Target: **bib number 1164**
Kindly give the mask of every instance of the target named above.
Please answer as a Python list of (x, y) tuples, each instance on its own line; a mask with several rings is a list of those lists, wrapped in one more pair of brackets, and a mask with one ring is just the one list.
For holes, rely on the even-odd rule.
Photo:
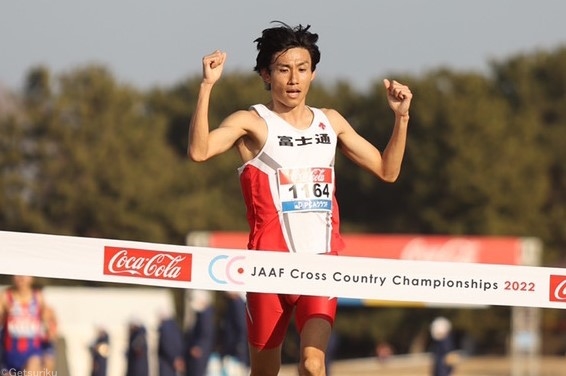
[(296, 168), (294, 169), (278, 169), (278, 175), (279, 195), (283, 212), (304, 211), (332, 211), (332, 196), (334, 184), (333, 181), (334, 176), (332, 168)]
[(326, 197), (326, 198), (330, 197), (329, 186), (328, 184), (315, 183), (311, 185), (307, 184), (295, 185), (290, 185), (289, 190), (292, 194), (294, 199), (303, 198), (307, 198), (316, 197), (314, 198)]

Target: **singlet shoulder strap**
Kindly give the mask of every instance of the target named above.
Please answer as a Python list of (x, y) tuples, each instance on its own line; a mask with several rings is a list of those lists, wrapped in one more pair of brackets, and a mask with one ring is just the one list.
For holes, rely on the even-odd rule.
[(316, 120), (317, 120), (329, 122), (329, 121), (326, 115), (322, 109), (314, 107), (309, 107), (313, 113), (315, 121)]
[(309, 106), (308, 108), (312, 111), (315, 116), (319, 116), (324, 114), (322, 110), (319, 108)]
[(272, 113), (265, 105), (261, 104), (256, 104), (252, 106), (249, 108), (254, 110), (264, 119), (272, 116)]

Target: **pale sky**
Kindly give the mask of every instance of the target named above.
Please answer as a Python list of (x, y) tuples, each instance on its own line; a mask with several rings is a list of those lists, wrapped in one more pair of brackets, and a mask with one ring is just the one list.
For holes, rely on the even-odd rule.
[(566, 45), (566, 0), (397, 0), (325, 0), (282, 1), (254, 0), (152, 0), (38, 0), (34, 1), (0, 0), (0, 84), (16, 90), (20, 88), (29, 69), (39, 64), (45, 65), (55, 74), (64, 73), (78, 66), (94, 63), (106, 65), (118, 80), (145, 89), (156, 85), (168, 86), (201, 72), (201, 57), (217, 48), (228, 52), (227, 70), (251, 72), (255, 62), (256, 50), (253, 41), (272, 20), (281, 20), (291, 25), (310, 24), (312, 31), (318, 33), (322, 58), (317, 70), (317, 80), (329, 83), (342, 79), (363, 90), (370, 82), (401, 73), (420, 74), (439, 67), (486, 72), (490, 59), (502, 60), (516, 54), (551, 49)]

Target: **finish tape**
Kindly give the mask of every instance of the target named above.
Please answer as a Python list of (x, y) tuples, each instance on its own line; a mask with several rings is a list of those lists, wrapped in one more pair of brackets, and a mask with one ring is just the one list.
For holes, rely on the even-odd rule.
[(0, 231), (0, 274), (27, 275), (41, 277), (207, 290), (226, 291), (246, 291), (327, 296), (356, 299), (447, 304), (518, 306), (566, 309), (566, 269), (544, 267), (385, 259), (362, 257), (302, 254), (173, 245), (121, 240)]

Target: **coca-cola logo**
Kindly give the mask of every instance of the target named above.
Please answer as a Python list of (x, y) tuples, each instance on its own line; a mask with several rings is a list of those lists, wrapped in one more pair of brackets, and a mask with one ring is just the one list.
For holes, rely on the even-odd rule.
[(400, 256), (401, 259), (414, 260), (442, 261), (463, 262), (473, 263), (478, 262), (479, 254), (479, 244), (472, 240), (458, 238), (450, 239), (446, 241), (437, 242), (429, 241), (424, 238), (414, 238), (403, 249)]
[(566, 302), (566, 276), (556, 275), (550, 275), (550, 295), (549, 297), (550, 301)]
[(331, 170), (327, 169), (315, 168), (316, 169), (312, 169), (311, 174), (312, 172), (312, 181), (315, 182), (325, 182), (330, 180), (326, 177), (330, 171)]
[(192, 258), (192, 254), (148, 250), (106, 246), (104, 249), (104, 274), (109, 275), (118, 275), (142, 278), (183, 281), (191, 281)]
[(331, 168), (296, 168), (294, 169), (279, 169), (279, 175), (281, 184), (301, 183), (320, 182), (331, 182)]

